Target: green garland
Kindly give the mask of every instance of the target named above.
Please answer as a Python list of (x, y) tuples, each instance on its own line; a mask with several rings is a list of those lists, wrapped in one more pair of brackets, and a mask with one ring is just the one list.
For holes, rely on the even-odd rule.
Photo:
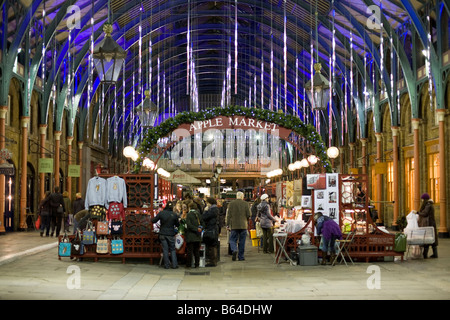
[(268, 110), (264, 109), (250, 108), (239, 106), (230, 106), (226, 108), (220, 108), (208, 109), (198, 112), (182, 112), (174, 117), (167, 120), (159, 125), (148, 130), (138, 150), (141, 159), (136, 163), (138, 171), (142, 164), (142, 160), (150, 151), (156, 145), (158, 140), (166, 136), (183, 124), (190, 124), (196, 121), (202, 121), (211, 119), (220, 116), (243, 116), (254, 119), (276, 124), (287, 129), (291, 130), (301, 136), (308, 140), (311, 144), (324, 167), (326, 172), (332, 172), (331, 164), (326, 153), (326, 148), (321, 137), (313, 126), (309, 124), (305, 125), (300, 119), (294, 116)]

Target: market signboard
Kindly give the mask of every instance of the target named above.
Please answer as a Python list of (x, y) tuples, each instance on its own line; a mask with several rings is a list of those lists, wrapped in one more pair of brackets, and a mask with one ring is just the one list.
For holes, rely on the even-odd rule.
[(53, 171), (53, 159), (51, 158), (41, 158), (40, 157), (38, 167), (39, 165), (38, 172), (41, 173), (52, 173)]

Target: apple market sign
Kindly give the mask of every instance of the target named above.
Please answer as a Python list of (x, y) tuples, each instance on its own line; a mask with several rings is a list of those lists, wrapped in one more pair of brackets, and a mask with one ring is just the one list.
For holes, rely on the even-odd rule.
[(232, 116), (228, 117), (220, 116), (215, 118), (202, 121), (195, 121), (194, 123), (187, 125), (183, 125), (179, 127), (180, 129), (189, 126), (189, 132), (198, 132), (199, 130), (218, 129), (238, 129), (247, 130), (251, 129), (260, 130), (264, 130), (270, 133), (273, 131), (279, 130), (279, 126), (277, 124), (249, 118), (242, 116)]
[(291, 131), (272, 123), (250, 118), (243, 116), (219, 116), (211, 119), (180, 125), (172, 134), (173, 140), (180, 140), (172, 149), (170, 153), (170, 158), (176, 165), (187, 164), (214, 164), (212, 163), (242, 164), (246, 163), (255, 164), (259, 163), (265, 166), (265, 170), (269, 171), (279, 168), (279, 158), (280, 154), (279, 149), (280, 138), (287, 139)]

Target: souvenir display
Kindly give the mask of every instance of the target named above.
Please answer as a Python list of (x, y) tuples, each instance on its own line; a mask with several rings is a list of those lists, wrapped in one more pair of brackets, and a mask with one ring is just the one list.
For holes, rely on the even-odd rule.
[(111, 242), (111, 253), (114, 254), (122, 254), (124, 249), (123, 246), (123, 240), (121, 239), (112, 239)]
[(71, 254), (71, 244), (68, 239), (67, 234), (64, 234), (64, 236), (62, 240), (59, 244), (59, 247), (58, 252), (60, 257), (69, 257)]

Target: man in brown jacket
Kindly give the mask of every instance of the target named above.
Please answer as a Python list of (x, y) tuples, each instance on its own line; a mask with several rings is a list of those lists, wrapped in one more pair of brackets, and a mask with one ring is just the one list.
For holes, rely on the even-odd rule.
[(250, 209), (248, 203), (243, 200), (244, 196), (243, 192), (237, 192), (236, 198), (237, 199), (229, 203), (227, 211), (226, 220), (227, 229), (231, 231), (229, 240), (230, 246), (232, 253), (232, 260), (235, 261), (237, 254), (239, 261), (245, 260), (244, 256), (245, 244), (247, 234), (248, 220), (250, 217)]

